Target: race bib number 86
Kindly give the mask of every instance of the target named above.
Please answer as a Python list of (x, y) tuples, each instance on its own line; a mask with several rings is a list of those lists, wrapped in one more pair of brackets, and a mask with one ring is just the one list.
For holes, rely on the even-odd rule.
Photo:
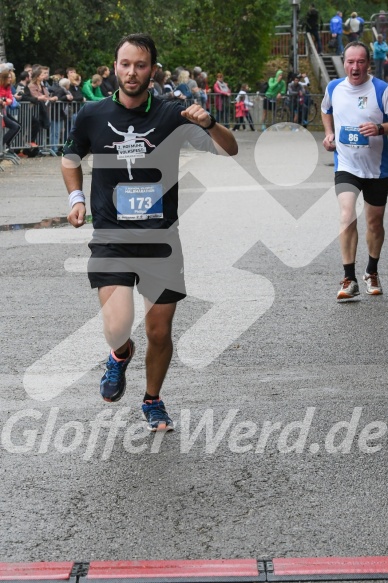
[(341, 126), (339, 139), (341, 143), (347, 146), (352, 147), (369, 147), (369, 138), (361, 134), (359, 128), (354, 126)]

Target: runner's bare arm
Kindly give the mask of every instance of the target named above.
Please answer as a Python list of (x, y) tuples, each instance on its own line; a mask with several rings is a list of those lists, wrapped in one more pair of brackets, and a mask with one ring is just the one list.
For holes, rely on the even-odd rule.
[(238, 153), (238, 145), (232, 133), (226, 128), (217, 122), (210, 130), (208, 127), (211, 123), (211, 119), (207, 111), (197, 104), (193, 104), (185, 110), (181, 112), (181, 115), (190, 121), (200, 126), (205, 129), (208, 129), (210, 135), (217, 149), (220, 154), (233, 156)]
[[(387, 124), (378, 124), (371, 122), (365, 122), (367, 123), (363, 123), (359, 126), (361, 134), (368, 137), (371, 136), (385, 135), (386, 131)], [(384, 134), (379, 134), (379, 125), (383, 128), (384, 132)]]
[(323, 141), (323, 145), (327, 151), (333, 151), (336, 149), (335, 142), (334, 123), (332, 114), (328, 114), (321, 112), (322, 120), (325, 132), (325, 137)]
[[(65, 185), (69, 194), (77, 190), (82, 191), (83, 179), (83, 174), (81, 164), (73, 160), (68, 156), (64, 156), (62, 159), (62, 165), (61, 165), (63, 180), (64, 178)], [(71, 209), (67, 218), (70, 224), (77, 228), (81, 226), (85, 223), (86, 205), (81, 202), (77, 202)]]

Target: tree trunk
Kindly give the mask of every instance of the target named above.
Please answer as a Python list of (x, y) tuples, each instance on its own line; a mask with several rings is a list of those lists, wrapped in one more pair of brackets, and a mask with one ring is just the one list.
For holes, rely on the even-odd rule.
[(6, 53), (4, 36), (1, 27), (0, 28), (0, 63), (5, 63), (7, 62)]

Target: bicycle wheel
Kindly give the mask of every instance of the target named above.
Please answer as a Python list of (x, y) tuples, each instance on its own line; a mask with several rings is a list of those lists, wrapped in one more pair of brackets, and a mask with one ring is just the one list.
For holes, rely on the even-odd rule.
[(307, 120), (306, 119), (307, 123), (308, 124), (312, 123), (315, 119), (317, 115), (317, 106), (315, 102), (313, 101), (312, 100), (309, 106)]
[(287, 106), (279, 108), (276, 112), (276, 123), (280, 123), (289, 122), (291, 117), (290, 111), (288, 107)]

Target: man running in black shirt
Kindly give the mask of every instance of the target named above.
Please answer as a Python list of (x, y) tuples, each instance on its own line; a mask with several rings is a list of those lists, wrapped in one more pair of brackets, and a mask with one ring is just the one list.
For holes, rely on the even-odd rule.
[[(101, 101), (88, 103), (81, 109), (64, 149), (62, 172), (69, 195), (70, 213), (67, 219), (76, 229), (84, 224), (86, 211), (80, 160), (89, 152), (93, 153), (91, 204), (94, 228), (88, 274), (92, 288), (97, 288), (102, 309), (105, 335), (111, 351), (100, 385), (101, 396), (108, 402), (118, 401), (124, 394), (126, 386), (125, 371), (134, 354), (134, 344), (130, 337), (134, 316), (133, 297), (134, 284), (144, 297), (146, 313), (145, 325), (148, 342), (146, 357), (146, 391), (142, 408), (150, 431), (171, 430), (174, 426), (159, 395), (172, 355), (172, 323), (177, 303), (185, 297), (183, 262), (177, 227), (179, 150), (186, 139), (198, 149), (234, 156), (238, 149), (233, 135), (196, 103), (185, 110), (178, 102), (160, 99), (147, 90), (156, 68), (157, 54), (153, 40), (148, 35), (134, 34), (122, 38), (116, 49), (115, 68), (119, 89), (112, 96)], [(166, 148), (164, 141), (168, 142), (168, 172), (155, 155)], [(150, 235), (157, 234), (157, 243), (149, 242)]]

